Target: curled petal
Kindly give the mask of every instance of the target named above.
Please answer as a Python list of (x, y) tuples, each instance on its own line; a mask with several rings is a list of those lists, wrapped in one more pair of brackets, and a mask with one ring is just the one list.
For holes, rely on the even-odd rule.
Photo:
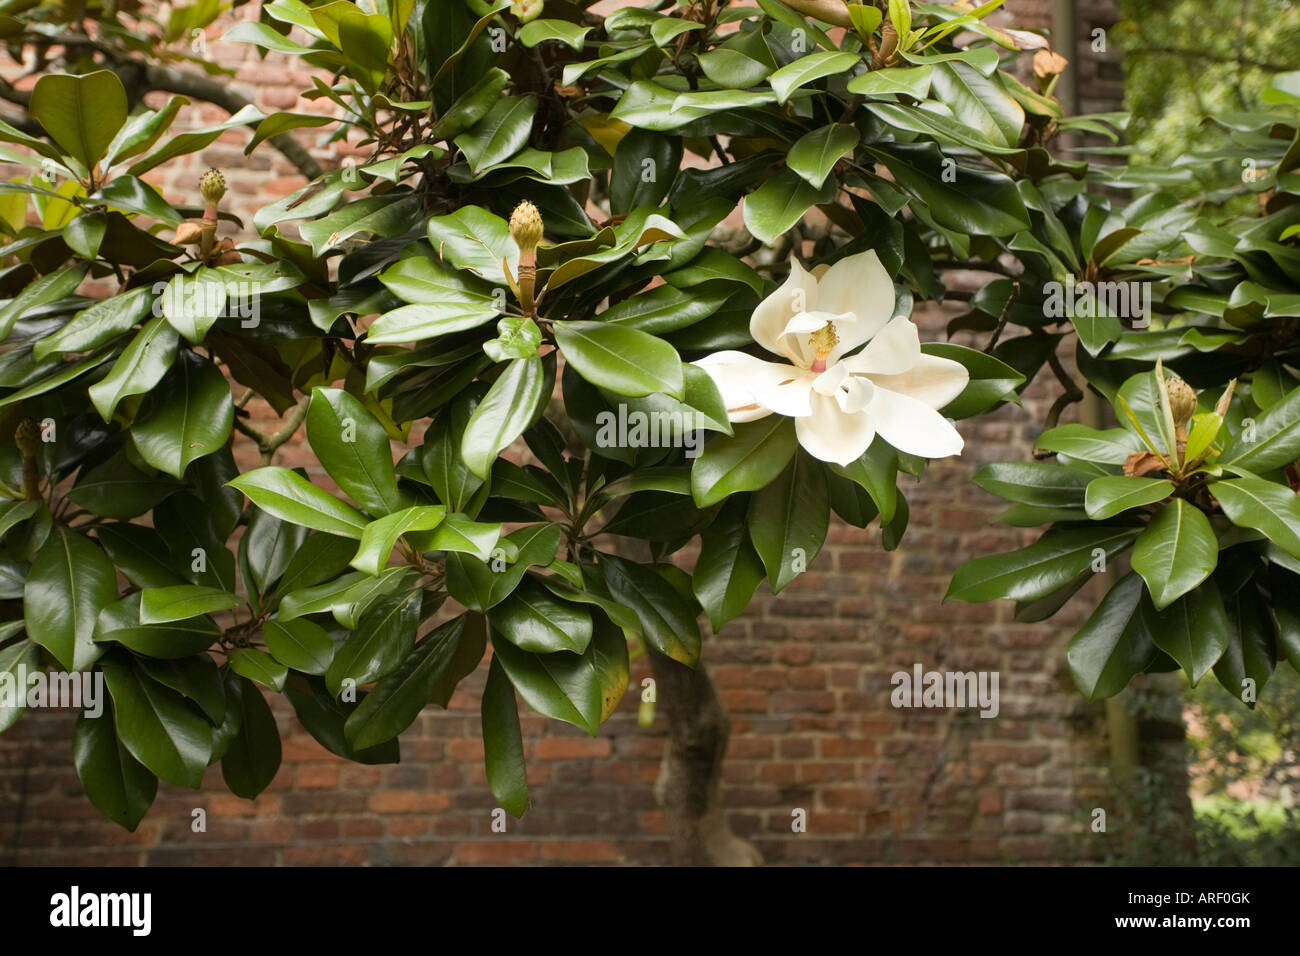
[(969, 371), (960, 363), (940, 357), (922, 354), (913, 367), (904, 373), (893, 375), (871, 375), (871, 380), (880, 388), (912, 397), (935, 409), (941, 409), (958, 396), (965, 388), (969, 381)]
[(781, 286), (758, 305), (750, 320), (750, 336), (771, 353), (784, 356), (792, 361), (797, 361), (797, 356), (782, 349), (779, 339), (791, 316), (816, 308), (817, 290), (816, 280), (793, 258), (789, 275)]
[(939, 458), (960, 454), (964, 444), (962, 437), (950, 423), (934, 409), (918, 399), (877, 386), (865, 414), (870, 417), (877, 431), (890, 444), (900, 451), (928, 458)]
[(875, 429), (869, 415), (862, 412), (848, 413), (842, 410), (835, 398), (815, 393), (811, 397), (812, 414), (795, 420), (797, 439), (802, 447), (811, 455), (823, 461), (844, 465), (848, 465), (862, 456), (874, 439)]
[(906, 372), (914, 366), (921, 357), (919, 331), (908, 317), (900, 316), (890, 321), (866, 346), (860, 353), (842, 361), (854, 373), (874, 377), (878, 375), (898, 375)]
[(783, 353), (790, 357), (795, 364), (805, 368), (810, 367), (817, 353), (810, 343), (810, 335), (821, 329), (828, 323), (832, 323), (839, 334), (840, 330), (855, 321), (855, 317), (850, 313), (837, 314), (817, 311), (799, 313), (791, 318), (778, 337), (778, 342)]
[(852, 312), (857, 321), (842, 330), (840, 343), (830, 357), (832, 361), (868, 341), (880, 331), (893, 316), (895, 294), (893, 282), (873, 249), (842, 259), (832, 265), (818, 280), (816, 308), (835, 313)]
[(813, 381), (813, 389), (820, 395), (834, 398), (842, 411), (847, 413), (860, 412), (869, 405), (874, 391), (874, 385), (870, 380), (856, 377), (850, 374), (843, 362), (830, 367)]
[(808, 398), (812, 385), (812, 376), (802, 369), (790, 365), (767, 362), (739, 351), (722, 351), (693, 363), (706, 371), (717, 386), (728, 411), (729, 420), (733, 422), (749, 421), (761, 417), (771, 411), (793, 417), (810, 415)]

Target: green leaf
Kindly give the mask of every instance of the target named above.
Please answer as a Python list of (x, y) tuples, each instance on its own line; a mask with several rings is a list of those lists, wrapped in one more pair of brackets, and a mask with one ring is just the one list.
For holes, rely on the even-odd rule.
[(239, 606), (242, 602), (238, 596), (215, 588), (195, 585), (180, 585), (161, 588), (146, 588), (141, 593), (139, 623), (145, 625), (175, 622)]
[(724, 625), (744, 612), (766, 573), (762, 561), (752, 545), (744, 518), (746, 507), (742, 498), (727, 503), (713, 524), (701, 534), (702, 543), (692, 578), (692, 585), (695, 596), (707, 613), (714, 632), (719, 632)]
[(784, 105), (793, 91), (813, 81), (829, 75), (845, 73), (861, 61), (861, 56), (855, 53), (818, 51), (807, 55), (782, 67), (768, 77), (768, 82), (777, 95), (777, 104)]
[(1034, 601), (1054, 593), (1091, 568), (1095, 570), (1103, 557), (1107, 560), (1130, 545), (1139, 533), (1139, 528), (1102, 526), (1077, 529), (1048, 530), (1034, 545), (1009, 553), (978, 558), (962, 564), (954, 575), (944, 600), (953, 598), (973, 602), (989, 601), (998, 598), (1010, 598), (1021, 601)]
[(105, 422), (110, 422), (117, 406), (125, 397), (149, 392), (164, 376), (172, 366), (180, 338), (163, 317), (159, 316), (148, 321), (118, 358), (107, 376), (88, 388), (91, 401)]
[(1067, 653), (1071, 675), (1077, 688), (1090, 700), (1111, 697), (1123, 690), (1133, 676), (1142, 673), (1156, 656), (1157, 649), (1147, 628), (1141, 605), (1146, 604), (1144, 585), (1139, 575), (1130, 571), (1106, 595), (1084, 625), (1071, 639)]
[(64, 298), (74, 292), (85, 276), (89, 267), (89, 263), (77, 263), (44, 275), (28, 284), (15, 296), (0, 306), (0, 342), (8, 336), (15, 322), (31, 311)]
[(1171, 495), (1175, 489), (1173, 483), (1166, 479), (1124, 476), (1107, 476), (1094, 479), (1087, 486), (1084, 504), (1087, 515), (1094, 520), (1104, 520), (1127, 510), (1159, 502)]
[(631, 608), (640, 622), (642, 633), (646, 641), (662, 654), (693, 668), (700, 662), (701, 638), (696, 615), (698, 611), (666, 580), (649, 567), (603, 553), (600, 557), (600, 569), (611, 596), (619, 603)]
[(93, 640), (96, 618), (102, 609), (117, 600), (116, 570), (101, 549), (80, 534), (63, 527), (56, 527), (36, 554), (23, 589), (23, 613), (28, 637), (51, 653), (67, 671), (79, 671), (95, 661), (104, 651)]
[(378, 575), (386, 563), (398, 539), (408, 531), (428, 531), (440, 524), (446, 514), (446, 508), (442, 506), (417, 506), (401, 510), (370, 523), (363, 532), (358, 550), (351, 562), (352, 566), (368, 574)]
[(960, 394), (941, 410), (943, 416), (958, 419), (970, 418), (989, 410), (1004, 401), (1018, 401), (1016, 391), (1026, 382), (1026, 377), (1020, 372), (996, 358), (979, 351), (950, 343), (923, 343), (922, 353), (954, 361), (966, 368), (969, 375), (969, 382)]
[(131, 437), (142, 458), (150, 465), (180, 479), (191, 462), (200, 457), (216, 452), (225, 446), (232, 429), (234, 412), (229, 383), (217, 366), (190, 353), (164, 379), (160, 387), (150, 392), (142, 404), (131, 430)]
[(1121, 428), (1098, 430), (1079, 424), (1069, 424), (1049, 429), (1041, 434), (1034, 445), (1036, 450), (1055, 452), (1083, 461), (1101, 464), (1122, 465), (1132, 453), (1142, 449), (1133, 432)]
[(823, 465), (800, 451), (777, 479), (753, 495), (749, 506), (748, 523), (751, 540), (765, 567), (773, 594), (778, 593), (812, 562), (823, 546), (829, 526), (829, 494)]
[(535, 582), (526, 581), (493, 609), (489, 617), (492, 628), (522, 650), (543, 654), (565, 651), (581, 654), (588, 648), (592, 635), (592, 622), (590, 614), (580, 607), (561, 601)]
[(555, 559), (561, 536), (560, 528), (555, 524), (545, 523), (526, 526), (511, 533), (503, 540), (517, 549), (517, 556), (513, 562), (503, 567), (497, 556), (493, 556), (491, 566), (476, 557), (453, 553), (448, 555), (446, 571), (448, 589), (454, 598), (474, 610), (482, 612), (495, 607), (513, 591), (529, 567), (548, 565)]
[(932, 81), (933, 98), (950, 108), (957, 120), (996, 145), (1011, 147), (1018, 145), (1025, 112), (994, 78), (983, 75), (962, 62), (940, 62), (934, 66)]
[(80, 780), (90, 802), (106, 817), (133, 833), (155, 799), (158, 778), (133, 757), (119, 741), (115, 730), (111, 702), (105, 700), (105, 712), (96, 717), (89, 717), (84, 710), (78, 717), (72, 739), (73, 760)]
[(132, 457), (124, 447), (99, 464), (80, 473), (75, 487), (69, 490), (65, 497), (82, 508), (105, 517), (124, 519), (141, 515), (184, 486), (168, 477), (139, 470), (131, 462)]
[[(346, 759), (365, 764), (397, 763), (401, 757), (397, 740), (391, 740), (372, 748), (356, 751), (347, 742), (344, 729), (346, 720), (358, 705), (339, 701), (331, 695), (320, 678), (309, 678), (292, 674), (286, 685), (286, 693), (302, 726), (327, 750)], [(364, 694), (358, 693), (358, 699), (364, 700)]]
[(503, 362), (518, 358), (530, 358), (538, 354), (538, 349), (542, 342), (541, 331), (533, 320), (526, 316), (504, 316), (498, 323), (498, 337), (483, 343), (483, 351), (495, 362)]
[(267, 647), (277, 660), (291, 668), (308, 674), (323, 675), (332, 661), (335, 647), (327, 632), (317, 624), (304, 618), (288, 621), (270, 620), (264, 626), (263, 637)]
[(501, 98), (491, 110), (468, 130), (455, 138), (456, 145), (463, 151), (472, 169), (479, 172), (514, 155), (527, 144), (533, 125), (533, 118), (539, 102), (534, 95)]
[(1224, 513), (1236, 526), (1255, 529), (1266, 535), (1272, 542), (1292, 556), (1300, 560), (1300, 499), (1289, 487), (1257, 478), (1244, 478), (1235, 480), (1212, 482), (1208, 490), (1218, 501)]
[[(0, 679), (9, 684), (12, 694), (0, 694), (0, 732), (7, 730), (18, 721), (26, 707), (28, 690), (22, 670), (31, 675), (40, 669), (39, 646), (27, 638), (0, 649)], [(5, 639), (11, 636), (6, 633)]]
[(983, 490), (1011, 501), (1037, 506), (1056, 507), (1083, 504), (1085, 489), (1094, 476), (1049, 462), (1007, 462), (987, 465), (974, 475), (974, 482)]
[(276, 517), (291, 523), (350, 538), (360, 539), (369, 521), (356, 509), (323, 491), (298, 474), (286, 468), (275, 466), (267, 466), (245, 473), (228, 484), (244, 493), (259, 507)]
[(273, 715), (262, 694), (253, 683), (243, 676), (226, 680), (226, 689), (231, 708), (236, 711), (239, 729), (229, 744), (222, 758), (222, 777), (233, 794), (246, 799), (254, 799), (273, 781), (280, 767), (282, 754), (279, 732)]
[(1258, 417), (1252, 429), (1244, 428), (1226, 444), (1218, 463), (1227, 468), (1241, 468), (1258, 474), (1282, 467), (1300, 458), (1300, 388), (1296, 388), (1281, 401), (1271, 406)]
[(1191, 684), (1195, 686), (1222, 656), (1229, 642), (1229, 623), (1220, 591), (1214, 582), (1210, 581), (1186, 594), (1162, 611), (1150, 611), (1147, 615), (1147, 624), (1156, 646), (1176, 661), (1185, 671)]
[(930, 215), (939, 226), (968, 235), (1008, 236), (1030, 228), (1029, 215), (1014, 181), (1001, 174), (963, 165), (952, 166), (934, 143), (881, 143), (867, 149), (889, 168), (897, 184), (924, 203)]
[(545, 397), (547, 374), (542, 360), (535, 355), (526, 358), (513, 359), (507, 366), (472, 413), (465, 427), (460, 449), (462, 459), (469, 471), (482, 480), (487, 480), (499, 453), (513, 443), (534, 420)]
[(517, 818), (521, 817), (527, 806), (528, 794), (522, 736), (518, 715), (515, 690), (500, 661), (494, 657), (481, 698), (481, 723), (484, 746), (486, 775), (493, 796), (503, 808)]
[(428, 223), (428, 237), (435, 253), (441, 261), (449, 263), (457, 269), (472, 272), (493, 285), (503, 286), (507, 284), (502, 261), (515, 277), (519, 274), (519, 249), (511, 235), (506, 221), (474, 205), (466, 205), (451, 214), (430, 219)]
[(319, 387), (313, 390), (306, 420), (307, 438), (325, 469), (343, 491), (364, 508), (377, 515), (389, 514), (399, 509), (404, 503), (398, 489), (388, 434), (382, 425), (360, 400), (342, 389)]
[(586, 27), (556, 19), (538, 19), (524, 25), (516, 37), (527, 47), (533, 47), (547, 40), (555, 40), (567, 45), (577, 52), (582, 50), (584, 37), (591, 31), (592, 27)]
[[(283, 521), (260, 509), (251, 509), (247, 530), (241, 540), (241, 548), (246, 548), (248, 569), (258, 592), (264, 595), (270, 587), (283, 577), (296, 555), (302, 552), (309, 533), (307, 528)], [(351, 542), (345, 541), (345, 546), (351, 547)], [(317, 546), (322, 539), (312, 543)]]
[(717, 503), (735, 492), (756, 490), (770, 484), (783, 471), (796, 451), (797, 443), (793, 421), (783, 416), (773, 415), (757, 421), (735, 425), (733, 436), (717, 436), (710, 440), (692, 465), (691, 489), (696, 505), (702, 508)]
[[(860, 139), (860, 133), (854, 126), (833, 123), (802, 136), (790, 149), (786, 159), (787, 165), (815, 189), (821, 189), (834, 166), (841, 157), (852, 153)], [(826, 54), (812, 54), (817, 56)]]
[(601, 689), (594, 667), (594, 652), (578, 655), (566, 652), (540, 655), (521, 650), (494, 633), (492, 637), (494, 657), (525, 701), (539, 714), (569, 723), (594, 736), (598, 730), (601, 711)]
[(38, 339), (33, 346), (33, 357), (39, 361), (50, 355), (91, 350), (127, 332), (139, 321), (149, 314), (154, 297), (150, 289), (142, 287), (103, 299), (76, 313), (70, 321), (56, 332)]
[(830, 201), (834, 194), (833, 184), (827, 183), (820, 188), (813, 188), (794, 168), (784, 168), (744, 199), (743, 216), (745, 225), (752, 235), (770, 245), (796, 224), (813, 205)]
[(1177, 599), (1203, 582), (1216, 567), (1218, 558), (1218, 541), (1206, 515), (1184, 499), (1174, 498), (1157, 513), (1135, 543), (1131, 565), (1146, 581), (1156, 610), (1163, 610)]
[(847, 87), (848, 92), (870, 98), (892, 97), (899, 94), (908, 96), (919, 101), (927, 98), (930, 89), (934, 67), (929, 64), (911, 67), (896, 67), (873, 70), (855, 77), (848, 82)]
[(475, 555), (481, 560), (488, 560), (499, 539), (502, 526), (498, 523), (475, 522), (459, 514), (452, 513), (447, 515), (443, 522), (435, 529), (428, 550), (451, 551)]
[(287, 676), (287, 667), (269, 654), (256, 648), (232, 648), (227, 656), (231, 668), (236, 674), (259, 683), (278, 692), (283, 690)]
[(411, 650), (395, 671), (378, 683), (346, 720), (345, 735), (354, 748), (363, 749), (377, 745), (396, 737), (410, 726), (435, 693), (444, 673), (453, 661), (465, 628), (464, 614), (441, 625)]
[(882, 525), (893, 521), (899, 497), (897, 491), (898, 453), (878, 435), (864, 454), (856, 461), (847, 466), (832, 465), (832, 469), (835, 473), (851, 480), (867, 491), (880, 515)]
[(1228, 645), (1214, 667), (1215, 676), (1223, 688), (1252, 710), (1256, 705), (1259, 692), (1267, 682), (1277, 663), (1277, 637), (1273, 621), (1253, 585), (1249, 584), (1225, 600), (1225, 609), (1230, 629)]
[(128, 117), (128, 102), (123, 83), (113, 71), (98, 70), (81, 76), (50, 74), (43, 75), (33, 88), (28, 110), (60, 147), (89, 170), (103, 158), (110, 144)]
[(94, 639), (97, 643), (116, 642), (138, 654), (161, 660), (181, 659), (191, 657), (208, 649), (221, 634), (221, 629), (209, 618), (199, 617), (158, 625), (140, 623), (141, 591), (110, 604), (100, 611), (95, 622)]
[(212, 750), (212, 730), (208, 722), (189, 706), (182, 695), (149, 677), (125, 656), (110, 655), (99, 664), (114, 705), (114, 717), (118, 737), (127, 750), (141, 763), (159, 777), (171, 783), (196, 789), (200, 786)]
[(586, 321), (555, 322), (553, 328), (557, 343), (565, 358), (586, 381), (624, 396), (638, 397), (661, 392), (679, 400), (684, 397), (684, 379), (681, 360), (673, 346), (645, 332), (620, 325)]
[(422, 592), (417, 589), (404, 592), (400, 591), (381, 598), (362, 615), (356, 628), (339, 648), (326, 674), (327, 687), (337, 696), (347, 679), (357, 686), (382, 678), (397, 668), (413, 647), (420, 618)]

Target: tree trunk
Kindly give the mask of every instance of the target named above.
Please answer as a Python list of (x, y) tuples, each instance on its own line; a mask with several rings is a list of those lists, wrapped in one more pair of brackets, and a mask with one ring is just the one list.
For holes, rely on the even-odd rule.
[(703, 664), (694, 670), (647, 647), (656, 682), (656, 703), (665, 709), (670, 729), (656, 786), (655, 795), (665, 812), (672, 860), (675, 865), (702, 866), (751, 866), (763, 863), (760, 853), (752, 844), (734, 835), (726, 822), (720, 795), (722, 768), (731, 726)]

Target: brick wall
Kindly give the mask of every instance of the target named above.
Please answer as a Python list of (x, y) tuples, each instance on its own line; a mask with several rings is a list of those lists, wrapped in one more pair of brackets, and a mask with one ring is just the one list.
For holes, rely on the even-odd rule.
[[(1045, 625), (1016, 624), (1009, 605), (940, 604), (950, 575), (963, 558), (1027, 544), (1034, 534), (988, 524), (1000, 505), (968, 481), (988, 461), (1026, 459), (1050, 394), (1035, 387), (1025, 405), (959, 426), (968, 443), (962, 458), (934, 463), (923, 483), (900, 479), (911, 506), (911, 524), (903, 546), (891, 554), (880, 549), (878, 532), (834, 524), (825, 549), (808, 571), (774, 599), (764, 591), (747, 614), (706, 640), (704, 656), (734, 724), (723, 793), (733, 829), (756, 842), (767, 861), (794, 863), (1047, 862), (1096, 857), (1102, 849), (1087, 828), (1092, 807), (1106, 805), (1104, 715), (1074, 691), (1065, 668), (1064, 645), (1088, 605), (1082, 597)], [(274, 701), (284, 743), (284, 765), (266, 793), (251, 803), (226, 793), (217, 769), (198, 793), (163, 784), (153, 808), (134, 835), (105, 822), (82, 796), (70, 755), (71, 713), (30, 713), (0, 739), (0, 863), (238, 864), (666, 863), (663, 819), (651, 793), (666, 733), (662, 717), (648, 730), (637, 726), (635, 689), (649, 670), (643, 658), (633, 663), (632, 691), (595, 739), (521, 709), (533, 805), (505, 834), (491, 832), (493, 801), (484, 779), (477, 704), (485, 667), (464, 681), (447, 711), (428, 708), (402, 740), (402, 764), (380, 768), (348, 764), (330, 755), (297, 725), (290, 708)], [(246, 132), (229, 133), (191, 163), (170, 163), (154, 180), (172, 200), (188, 199), (200, 169), (219, 165), (230, 182), (234, 210), (249, 219), (258, 205), (293, 190), (302, 180), (279, 154), (264, 147), (244, 158)], [(1002, 709), (997, 719), (981, 719), (974, 710), (903, 710), (890, 707), (890, 674), (919, 662), (925, 669), (999, 671)], [(291, 92), (308, 81), (275, 56), (261, 63), (243, 48), (209, 42), (212, 57), (238, 70), (233, 85), (266, 109), (312, 109)], [(1005, 22), (1037, 29), (1049, 26), (1048, 3), (1011, 1)], [(324, 476), (300, 438), (281, 449), (276, 464), (305, 467), (323, 484)], [(942, 339), (946, 314), (936, 307), (917, 315), (925, 339)], [(199, 126), (222, 118), (221, 110), (201, 105), (189, 110), (187, 120)], [(256, 465), (256, 452), (238, 435), (235, 449), (242, 468)], [(275, 425), (269, 408), (250, 406), (261, 428)], [(807, 833), (791, 832), (795, 809), (807, 812)], [(190, 828), (195, 808), (207, 811), (206, 833)]]

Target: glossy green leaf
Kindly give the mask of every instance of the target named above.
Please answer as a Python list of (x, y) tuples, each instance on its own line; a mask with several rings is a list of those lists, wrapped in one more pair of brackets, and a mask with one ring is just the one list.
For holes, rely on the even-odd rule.
[(536, 356), (512, 360), (475, 409), (466, 424), (461, 443), (461, 457), (471, 473), (483, 480), (488, 479), (498, 454), (516, 440), (535, 418), (543, 400), (547, 376), (542, 360)]
[(1147, 625), (1158, 648), (1167, 654), (1183, 668), (1193, 686), (1218, 662), (1229, 642), (1229, 624), (1220, 591), (1214, 582), (1210, 581), (1190, 591), (1162, 611), (1147, 612)]
[(1084, 505), (1087, 515), (1094, 520), (1104, 520), (1127, 510), (1159, 502), (1170, 496), (1174, 489), (1173, 483), (1166, 479), (1124, 476), (1108, 476), (1093, 479), (1087, 486)]
[(78, 717), (72, 739), (73, 761), (88, 799), (105, 817), (133, 833), (156, 797), (157, 777), (143, 766), (117, 739), (111, 701), (104, 700), (105, 711), (96, 717), (89, 717), (84, 710)]
[(260, 508), (285, 521), (349, 538), (360, 539), (370, 521), (353, 507), (323, 491), (295, 472), (278, 466), (266, 466), (243, 474), (229, 484), (245, 494)]
[(590, 650), (581, 656), (566, 652), (543, 655), (523, 651), (494, 633), (492, 637), (494, 652), (493, 663), (499, 662), (512, 684), (533, 710), (540, 714), (574, 725), (594, 736), (598, 731), (601, 708), (600, 684), (594, 668), (594, 655)]
[(141, 763), (159, 777), (172, 783), (197, 789), (208, 764), (212, 746), (212, 730), (207, 721), (188, 706), (183, 696), (149, 677), (127, 658), (114, 655), (104, 659), (100, 664), (114, 707), (114, 718), (118, 736), (125, 748)]
[(234, 410), (228, 381), (216, 365), (194, 356), (178, 363), (160, 386), (149, 393), (142, 405), (131, 430), (131, 437), (142, 458), (152, 467), (178, 478), (183, 477), (190, 463), (201, 456), (212, 454), (225, 446), (232, 429)]
[(421, 592), (417, 590), (396, 592), (382, 597), (363, 614), (356, 628), (339, 648), (326, 674), (326, 682), (332, 692), (338, 694), (348, 680), (356, 687), (385, 676), (397, 668), (413, 647), (420, 618)]
[(290, 668), (309, 674), (318, 675), (324, 674), (332, 661), (335, 647), (327, 632), (319, 625), (304, 618), (286, 621), (268, 620), (263, 629), (263, 638), (268, 649), (275, 658)]
[(1111, 697), (1123, 690), (1133, 676), (1142, 673), (1158, 653), (1141, 609), (1146, 602), (1144, 585), (1139, 575), (1130, 571), (1106, 595), (1084, 625), (1071, 639), (1067, 653), (1071, 675), (1077, 688), (1090, 700)]
[(373, 514), (382, 515), (397, 511), (404, 503), (398, 491), (388, 432), (358, 398), (338, 388), (316, 388), (312, 393), (306, 421), (307, 438), (321, 463), (343, 492)]
[(765, 567), (773, 594), (778, 593), (810, 565), (823, 546), (829, 526), (829, 498), (824, 465), (800, 451), (777, 479), (752, 496), (747, 520), (751, 540)]
[(246, 799), (254, 799), (273, 781), (280, 767), (282, 753), (279, 733), (273, 714), (258, 688), (245, 675), (228, 681), (226, 685), (231, 707), (238, 710), (239, 731), (230, 742), (222, 758), (222, 777), (233, 794)]
[(1234, 480), (1213, 482), (1209, 486), (1209, 491), (1218, 501), (1223, 511), (1233, 523), (1240, 527), (1252, 528), (1262, 532), (1276, 545), (1300, 560), (1300, 498), (1289, 487), (1257, 478), (1243, 478)]
[(1026, 601), (1038, 600), (1057, 591), (1085, 572), (1103, 567), (1105, 562), (1131, 544), (1139, 533), (1139, 528), (1102, 526), (1093, 528), (1050, 530), (1032, 545), (1010, 553), (977, 558), (962, 564), (954, 575), (944, 600), (954, 598), (975, 602), (1004, 598)]
[(63, 150), (88, 170), (100, 161), (128, 116), (128, 103), (124, 86), (116, 74), (108, 70), (98, 70), (84, 75), (45, 74), (39, 79), (32, 91), (28, 111)]
[(681, 360), (672, 345), (647, 333), (621, 325), (585, 321), (555, 322), (553, 327), (556, 340), (566, 360), (588, 382), (624, 396), (638, 397), (660, 392), (680, 400), (684, 394), (684, 379)]
[(1219, 545), (1217, 538), (1205, 514), (1184, 499), (1174, 498), (1159, 510), (1134, 544), (1132, 566), (1146, 581), (1156, 610), (1163, 610), (1174, 601), (1203, 582), (1217, 566)]
[(80, 534), (57, 526), (37, 553), (27, 577), (23, 593), (23, 613), (28, 637), (51, 653), (67, 671), (79, 671), (97, 659), (104, 651), (93, 640), (96, 618), (102, 609), (117, 600), (116, 571), (102, 550)]
[(766, 486), (779, 476), (795, 453), (797, 442), (793, 421), (783, 416), (773, 415), (757, 421), (735, 425), (733, 436), (718, 436), (711, 439), (692, 465), (691, 488), (695, 502), (700, 508), (712, 505), (737, 492), (756, 490)]
[(362, 534), (360, 545), (350, 565), (368, 574), (378, 575), (387, 562), (399, 538), (408, 531), (426, 531), (432, 529), (442, 522), (447, 510), (441, 506), (417, 506), (398, 511), (370, 523)]

